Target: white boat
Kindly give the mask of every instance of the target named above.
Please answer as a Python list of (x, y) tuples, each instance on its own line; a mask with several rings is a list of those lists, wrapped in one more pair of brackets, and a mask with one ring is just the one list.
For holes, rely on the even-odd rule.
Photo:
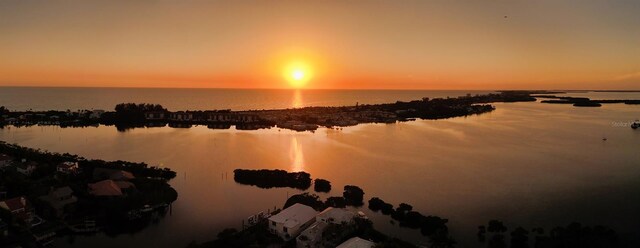
[(631, 128), (636, 129), (640, 127), (640, 122), (639, 120), (635, 120), (631, 125)]
[(92, 233), (97, 232), (99, 231), (99, 227), (97, 227), (95, 221), (91, 220), (87, 220), (83, 223), (81, 223), (73, 225), (68, 226), (68, 227), (72, 232), (79, 233)]

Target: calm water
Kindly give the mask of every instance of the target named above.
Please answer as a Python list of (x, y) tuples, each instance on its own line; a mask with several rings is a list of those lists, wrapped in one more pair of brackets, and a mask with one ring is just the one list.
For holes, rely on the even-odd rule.
[[(570, 106), (533, 103), (496, 104), (497, 110), (485, 115), (430, 121), (419, 121), (395, 124), (372, 124), (346, 128), (342, 130), (320, 129), (314, 133), (301, 133), (275, 129), (254, 131), (212, 130), (202, 127), (187, 129), (152, 128), (118, 132), (114, 127), (68, 128), (49, 127), (7, 128), (0, 130), (0, 139), (21, 145), (54, 151), (75, 153), (89, 158), (138, 161), (170, 167), (178, 172), (178, 177), (170, 182), (179, 192), (179, 199), (174, 203), (173, 214), (139, 233), (112, 238), (101, 235), (58, 239), (56, 245), (62, 247), (126, 247), (135, 244), (157, 247), (183, 247), (191, 241), (211, 240), (224, 227), (239, 227), (243, 218), (275, 206), (281, 207), (288, 195), (301, 192), (293, 189), (263, 189), (235, 184), (232, 172), (235, 168), (275, 168), (293, 171), (305, 170), (315, 177), (331, 180), (334, 191), (321, 196), (340, 195), (342, 187), (347, 184), (359, 185), (366, 191), (365, 199), (376, 196), (396, 205), (405, 201), (424, 214), (433, 214), (449, 218), (452, 235), (461, 243), (458, 247), (475, 247), (476, 226), (494, 218), (502, 219), (512, 228), (521, 225), (526, 227), (563, 225), (575, 220), (588, 224), (604, 224), (613, 227), (627, 239), (640, 234), (640, 132), (617, 124), (640, 118), (640, 107), (620, 104), (606, 105), (600, 108), (575, 108)], [(391, 225), (388, 217), (364, 209), (378, 228), (389, 234), (416, 242), (425, 242), (418, 232)], [(10, 106), (26, 105), (31, 100), (25, 99), (8, 104), (4, 98), (2, 104)], [(394, 92), (388, 94), (406, 94), (408, 98), (420, 98), (420, 92)], [(332, 96), (327, 99), (318, 98), (317, 102), (330, 102), (339, 97)], [(288, 99), (268, 106), (286, 106)], [(247, 99), (246, 106), (259, 105), (255, 100)], [(352, 93), (384, 95), (384, 90), (373, 93)], [(63, 100), (69, 104), (77, 100)]]
[(240, 110), (286, 108), (310, 106), (342, 106), (347, 105), (385, 103), (400, 101), (418, 100), (424, 97), (455, 97), (469, 94), (484, 94), (492, 91), (418, 91), (396, 90), (290, 90), (283, 89), (265, 90), (217, 89), (154, 89), (108, 88), (40, 88), (18, 87), (0, 87), (0, 106), (4, 106), (11, 110), (63, 110), (94, 109), (113, 110), (116, 104), (125, 102), (146, 103), (160, 104), (172, 111), (185, 110), (198, 110), (227, 109)]

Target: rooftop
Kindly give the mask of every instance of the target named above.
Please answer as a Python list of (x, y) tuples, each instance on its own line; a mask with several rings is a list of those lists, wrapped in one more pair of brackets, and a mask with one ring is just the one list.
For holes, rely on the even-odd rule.
[(279, 213), (269, 218), (269, 220), (275, 222), (279, 223), (283, 223), (287, 227), (293, 227), (297, 225), (305, 223), (312, 219), (314, 219), (317, 213), (314, 209), (308, 206), (301, 204), (297, 203), (292, 206), (283, 210)]
[(56, 188), (51, 194), (56, 197), (62, 197), (71, 195), (73, 192), (71, 188), (67, 186), (64, 187)]
[(95, 196), (121, 196), (122, 194), (121, 188), (112, 180), (104, 180), (96, 183), (90, 184), (88, 185), (90, 194), (94, 195)]
[(348, 210), (343, 209), (339, 208), (328, 207), (319, 214), (316, 216), (319, 218), (329, 220), (329, 222), (335, 223), (348, 222), (352, 220), (356, 215), (355, 213)]
[(358, 237), (354, 237), (337, 246), (336, 248), (371, 248), (375, 246), (375, 243), (372, 242), (367, 240), (362, 239)]
[(121, 170), (105, 168), (95, 168), (93, 174), (94, 179), (101, 179), (122, 180), (130, 180), (135, 178), (133, 174), (129, 172)]
[(10, 211), (14, 211), (25, 208), (27, 206), (27, 202), (26, 198), (21, 196), (22, 197), (18, 197), (6, 200), (0, 202), (0, 208), (3, 208)]

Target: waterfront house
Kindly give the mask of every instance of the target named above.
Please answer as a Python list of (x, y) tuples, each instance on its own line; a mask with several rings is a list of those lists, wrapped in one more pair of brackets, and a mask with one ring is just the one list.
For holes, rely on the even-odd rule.
[(231, 114), (227, 112), (207, 112), (206, 115), (206, 120), (209, 122), (231, 122)]
[(251, 114), (238, 114), (236, 117), (236, 122), (239, 123), (250, 123), (258, 121), (258, 119), (257, 115)]
[(95, 168), (93, 172), (93, 176), (94, 180), (103, 180), (108, 179), (116, 181), (132, 180), (136, 177), (131, 173), (130, 172), (121, 170), (104, 168)]
[(19, 163), (17, 167), (17, 171), (22, 174), (28, 176), (30, 176), (36, 168), (37, 163), (33, 161), (27, 161), (26, 159), (22, 159), (21, 163)]
[(334, 224), (345, 224), (352, 223), (356, 217), (356, 213), (345, 209), (339, 208), (328, 207), (316, 216), (316, 222), (322, 222)]
[(164, 120), (165, 118), (165, 112), (163, 111), (151, 111), (145, 113), (145, 119), (148, 120)]
[(99, 109), (97, 109), (90, 112), (92, 113), (89, 115), (90, 120), (91, 119), (99, 119), (105, 112), (106, 111)]
[(16, 197), (8, 200), (0, 201), (0, 207), (8, 211), (17, 219), (25, 222), (29, 222), (32, 218), (32, 214), (30, 209), (30, 205), (28, 201), (24, 196), (19, 196), (21, 197)]
[(57, 165), (57, 172), (64, 174), (76, 174), (78, 170), (78, 162), (63, 162)]
[(63, 217), (64, 213), (70, 210), (77, 201), (77, 197), (73, 196), (73, 192), (71, 188), (67, 186), (51, 190), (49, 194), (39, 197), (39, 199), (47, 203), (51, 208), (53, 212), (56, 217)]
[(373, 242), (359, 238), (360, 237), (353, 237), (339, 245), (335, 248), (371, 248), (377, 245)]
[(123, 196), (127, 191), (135, 189), (135, 185), (133, 183), (124, 181), (116, 181), (108, 179), (93, 183), (88, 184), (89, 194), (96, 196), (116, 197)]
[(179, 111), (178, 112), (174, 112), (170, 114), (170, 120), (175, 121), (189, 121), (193, 120), (193, 114), (189, 112)]
[(296, 237), (300, 232), (304, 230), (315, 222), (315, 218), (318, 212), (308, 206), (297, 203), (283, 210), (279, 213), (269, 218), (269, 231), (285, 240), (289, 240)]
[(315, 218), (316, 222), (302, 232), (300, 234), (296, 239), (296, 247), (301, 248), (309, 248), (322, 247), (326, 246), (323, 242), (323, 233), (326, 228), (330, 224), (349, 224), (353, 222), (357, 214), (351, 211), (345, 209), (329, 207), (319, 213)]
[(296, 248), (316, 248), (323, 247), (322, 242), (322, 236), (323, 232), (329, 224), (325, 222), (320, 222), (316, 221), (316, 222), (306, 229), (300, 233), (296, 239)]

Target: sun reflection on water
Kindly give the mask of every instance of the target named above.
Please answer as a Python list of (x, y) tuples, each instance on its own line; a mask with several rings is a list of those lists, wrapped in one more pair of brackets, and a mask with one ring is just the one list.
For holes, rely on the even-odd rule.
[(292, 107), (295, 108), (299, 108), (303, 107), (303, 104), (302, 93), (300, 89), (298, 89), (294, 91), (294, 93), (292, 103)]
[(303, 171), (304, 169), (304, 158), (302, 149), (301, 145), (299, 145), (297, 138), (298, 137), (292, 137), (290, 149), (290, 158), (292, 165), (291, 164), (293, 173), (294, 172)]

